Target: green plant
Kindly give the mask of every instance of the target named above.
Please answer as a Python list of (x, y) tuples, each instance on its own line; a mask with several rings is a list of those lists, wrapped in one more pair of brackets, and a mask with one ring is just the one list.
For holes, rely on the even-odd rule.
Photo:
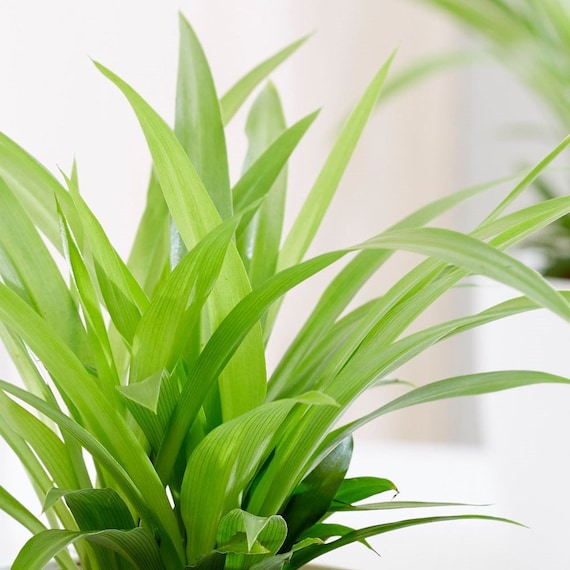
[[(503, 215), (503, 211), (570, 142), (568, 138), (524, 177), (471, 235), (426, 225), (439, 215), (484, 190), (485, 186), (466, 190), (428, 205), (366, 242), (303, 261), (385, 81), (392, 58), (381, 67), (344, 126), (286, 239), (281, 243), (287, 161), (316, 116), (315, 112), (286, 128), (276, 88), (267, 84), (253, 102), (247, 123), (249, 146), (244, 175), (230, 186), (223, 128), (266, 76), (302, 44), (298, 41), (256, 67), (218, 101), (207, 60), (190, 25), (181, 17), (180, 61), (174, 133), (131, 87), (99, 63), (95, 66), (125, 95), (140, 122), (154, 161), (147, 204), (128, 263), (122, 261), (80, 194), (77, 167), (61, 183), (7, 136), (0, 134), (0, 317), (2, 338), (20, 371), (26, 390), (0, 380), (0, 432), (24, 464), (42, 501), (51, 530), (1, 487), (0, 506), (34, 534), (15, 560), (13, 570), (34, 570), (55, 556), (62, 568), (75, 568), (66, 548), (74, 543), (83, 568), (201, 569), (294, 568), (347, 543), (408, 526), (462, 518), (490, 518), (477, 515), (429, 516), (381, 524), (358, 530), (324, 522), (331, 513), (348, 510), (428, 507), (442, 504), (383, 502), (359, 507), (359, 501), (396, 488), (383, 478), (346, 479), (354, 430), (382, 414), (425, 402), (543, 382), (569, 383), (567, 379), (539, 372), (505, 371), (450, 378), (412, 390), (352, 423), (335, 427), (344, 410), (368, 387), (394, 383), (390, 375), (401, 365), (441, 340), (479, 325), (543, 305), (570, 321), (569, 298), (502, 251), (570, 211), (570, 197), (557, 198)], [(477, 272), (520, 289), (524, 296), (475, 315), (462, 316), (415, 333), (405, 332), (418, 316), (464, 277)], [(278, 314), (280, 298), (289, 290), (343, 258), (350, 258), (331, 281), (268, 381), (263, 350)], [(347, 306), (370, 276), (398, 249), (428, 257), (380, 296), (349, 312)], [(55, 263), (64, 257), (69, 284)], [(92, 457), (94, 474), (88, 468), (85, 455)]]
[[(538, 98), (549, 112), (554, 121), (550, 129), (557, 137), (570, 132), (570, 48), (570, 6), (563, 0), (419, 0), (425, 3), (438, 7), (481, 37), (493, 57), (519, 78)], [(541, 232), (526, 245), (542, 250), (544, 261), (540, 272), (551, 277), (570, 277), (570, 216), (564, 216)], [(533, 184), (540, 199), (548, 199), (568, 192), (556, 187), (560, 184), (542, 177)]]

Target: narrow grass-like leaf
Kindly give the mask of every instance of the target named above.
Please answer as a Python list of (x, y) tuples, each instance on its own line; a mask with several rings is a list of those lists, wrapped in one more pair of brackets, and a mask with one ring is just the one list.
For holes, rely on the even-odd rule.
[(486, 506), (484, 505), (476, 505), (461, 503), (439, 502), (405, 501), (395, 501), (368, 503), (357, 505), (339, 505), (334, 507), (330, 512), (340, 512), (344, 511), (355, 512), (361, 511), (384, 510), (411, 509), (424, 508), (430, 508), (478, 506)]
[[(0, 421), (0, 435), (12, 450), (25, 470), (31, 482), (37, 496), (40, 501), (44, 498), (46, 494), (53, 485), (53, 479), (47, 472), (25, 440), (16, 433), (6, 424)], [(64, 507), (56, 509), (57, 518), (64, 524), (74, 525), (73, 520), (69, 512)], [(51, 512), (48, 516), (48, 520), (52, 525), (55, 521), (54, 516)]]
[(308, 249), (326, 212), (368, 119), (378, 99), (394, 55), (392, 55), (377, 74), (367, 89), (347, 121), (341, 132), (290, 231), (281, 250), (278, 265), (279, 269), (286, 268), (300, 261)]
[(290, 565), (292, 570), (300, 568), (317, 557), (353, 542), (357, 542), (370, 537), (417, 525), (441, 522), (463, 520), (484, 520), (515, 524), (519, 524), (510, 520), (502, 518), (480, 515), (459, 515), (453, 516), (428, 517), (401, 521), (376, 525), (353, 531), (332, 542), (320, 545), (310, 546), (299, 551), (294, 554)]
[[(90, 481), (84, 477), (79, 480), (67, 449), (59, 437), (47, 426), (32, 414), (14, 402), (3, 393), (0, 393), (0, 411), (1, 421), (11, 425), (13, 430), (30, 445), (49, 473), (53, 480), (58, 485), (70, 488), (76, 488), (83, 484), (90, 485)], [(84, 472), (78, 468), (79, 473)]]
[[(287, 186), (287, 171), (285, 164), (288, 157), (314, 118), (315, 115), (302, 123), (298, 137), (292, 141), (285, 155), (277, 161), (272, 153), (271, 171), (267, 181), (260, 175), (258, 165), (251, 169), (251, 176), (247, 171), (256, 159), (260, 157), (286, 128), (286, 123), (278, 93), (273, 84), (268, 84), (261, 92), (253, 104), (246, 122), (246, 132), (249, 144), (244, 166), (249, 188), (239, 182), (233, 191), (234, 201), (243, 201), (243, 194), (249, 194), (253, 196), (261, 191), (265, 194), (265, 199), (260, 209), (248, 222), (246, 227), (237, 234), (237, 246), (246, 267), (253, 289), (275, 272), (281, 239)], [(297, 135), (297, 129), (292, 134)]]
[(234, 201), (234, 208), (238, 213), (245, 208), (253, 201), (262, 197), (267, 193), (301, 139), (318, 115), (318, 111), (303, 118), (280, 134), (247, 168), (232, 190)]
[(127, 266), (135, 278), (142, 286), (146, 294), (150, 297), (166, 271), (168, 270), (170, 249), (169, 212), (156, 176), (153, 171), (151, 175), (148, 189), (146, 206), (138, 228), (128, 260)]
[(53, 259), (29, 217), (6, 184), (0, 178), (0, 201), (3, 205), (0, 209), (0, 266), (4, 282), (16, 291), (44, 318), (86, 364), (92, 364), (86, 342), (86, 335), (77, 313), (77, 308), (65, 283)]
[(466, 375), (459, 376), (442, 380), (417, 388), (380, 408), (378, 415), (382, 415), (406, 407), (423, 403), (456, 397), (481, 394), (534, 384), (549, 383), (555, 383), (570, 384), (570, 379), (556, 375), (540, 372), (521, 370), (509, 370)]
[(139, 284), (134, 278), (110, 242), (102, 227), (80, 195), (77, 186), (73, 180), (67, 179), (74, 204), (81, 219), (85, 233), (85, 237), (93, 256), (98, 282), (113, 323), (129, 345), (132, 341), (133, 336), (141, 314), (148, 304), (148, 299)]
[(433, 228), (418, 228), (420, 229), (390, 232), (366, 242), (366, 246), (382, 248), (399, 249), (441, 258), (449, 263), (465, 268), (476, 274), (482, 274), (517, 289), (538, 303), (550, 309), (564, 318), (570, 320), (570, 306), (540, 275), (526, 267), (523, 263), (471, 237), (449, 230)]
[(61, 201), (67, 214), (69, 214), (66, 207), (72, 204), (68, 194), (58, 181), (36, 160), (6, 135), (0, 132), (0, 176), (8, 185), (17, 197), (20, 203), (38, 228), (58, 250), (62, 251), (55, 198)]
[(6, 513), (12, 518), (18, 522), (32, 533), (36, 534), (46, 529), (43, 523), (38, 519), (23, 505), (7, 491), (4, 487), (0, 486), (0, 509)]
[(223, 220), (232, 215), (232, 205), (225, 138), (219, 103), (211, 73), (206, 57), (195, 33), (186, 19), (181, 14), (179, 18), (180, 40), (175, 125), (175, 133), (189, 157)]
[(288, 58), (307, 40), (309, 36), (305, 36), (282, 49), (278, 52), (258, 65), (245, 75), (234, 85), (229, 90), (220, 100), (224, 124), (228, 124), (235, 114), (255, 88), (275, 69)]
[(529, 172), (525, 177), (509, 194), (487, 217), (481, 225), (483, 227), (497, 218), (522, 192), (525, 188), (529, 186), (548, 165), (567, 148), (570, 143), (570, 135), (562, 140), (554, 149), (535, 166)]
[(118, 373), (115, 365), (113, 353), (102, 310), (97, 294), (96, 288), (83, 258), (76, 244), (62, 210), (58, 208), (60, 219), (61, 231), (64, 242), (64, 248), (83, 313), (87, 330), (87, 338), (93, 354), (93, 365), (97, 376), (101, 381), (111, 399), (114, 395), (113, 390), (119, 383)]

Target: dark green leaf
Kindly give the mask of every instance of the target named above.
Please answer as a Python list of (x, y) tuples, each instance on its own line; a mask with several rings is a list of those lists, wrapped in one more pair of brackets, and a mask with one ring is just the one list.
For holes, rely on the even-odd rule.
[(298, 486), (291, 497), (283, 514), (287, 523), (288, 531), (287, 540), (284, 548), (289, 550), (304, 532), (324, 517), (329, 510), (334, 499), (342, 484), (351, 460), (353, 448), (352, 438), (348, 438), (330, 452)]

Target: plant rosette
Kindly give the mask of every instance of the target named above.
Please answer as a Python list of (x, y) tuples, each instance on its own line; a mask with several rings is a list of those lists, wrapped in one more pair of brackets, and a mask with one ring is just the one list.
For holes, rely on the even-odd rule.
[[(501, 203), (469, 234), (427, 225), (434, 219), (492, 185), (471, 188), (431, 203), (365, 242), (306, 259), (306, 255), (386, 80), (392, 57), (380, 68), (343, 126), (288, 234), (282, 238), (288, 159), (318, 114), (314, 112), (287, 127), (276, 87), (263, 85), (250, 108), (245, 128), (249, 145), (242, 177), (230, 183), (224, 127), (273, 70), (302, 45), (302, 39), (262, 62), (219, 99), (203, 49), (188, 22), (182, 16), (175, 125), (172, 130), (132, 87), (100, 63), (94, 65), (125, 97), (142, 127), (153, 161), (146, 206), (129, 259), (122, 260), (81, 195), (77, 166), (57, 179), (5, 134), (0, 135), (0, 334), (20, 373), (26, 389), (0, 380), (0, 433), (26, 468), (43, 505), (44, 521), (0, 487), (0, 507), (33, 534), (14, 561), (13, 570), (40, 570), (53, 558), (65, 570), (77, 568), (67, 548), (74, 546), (83, 568), (161, 570), (204, 569), (267, 570), (303, 567), (318, 557), (355, 541), (368, 548), (369, 537), (416, 525), (462, 519), (505, 520), (470, 514), (429, 515), (430, 507), (458, 507), (454, 504), (394, 501), (395, 483), (378, 476), (347, 478), (355, 429), (387, 413), (426, 402), (545, 382), (568, 384), (567, 378), (536, 371), (485, 372), (440, 380), (379, 404), (376, 410), (346, 425), (338, 421), (352, 402), (368, 388), (394, 384), (393, 374), (402, 365), (441, 340), (494, 320), (542, 306), (569, 321), (569, 299), (504, 250), (570, 212), (569, 196), (504, 213), (506, 209), (570, 142), (565, 140), (517, 182)], [(291, 289), (345, 257), (349, 261), (333, 277), (269, 379), (265, 361), (265, 346), (278, 316), (281, 298)], [(409, 333), (410, 326), (440, 297), (470, 274), (481, 274), (519, 290), (521, 299)], [(377, 297), (352, 310), (347, 307), (364, 284), (397, 251), (413, 252), (426, 258)], [(333, 513), (378, 510), (378, 524), (356, 530), (327, 520)], [(402, 508), (428, 510), (421, 516), (396, 521), (381, 515)], [(94, 474), (86, 467), (85, 454), (93, 459)]]

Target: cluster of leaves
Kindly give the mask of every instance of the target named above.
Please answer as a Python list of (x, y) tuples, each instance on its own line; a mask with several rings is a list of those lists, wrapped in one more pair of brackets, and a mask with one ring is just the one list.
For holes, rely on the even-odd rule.
[[(556, 135), (570, 132), (570, 37), (570, 5), (564, 0), (419, 0), (442, 9), (482, 38), (493, 55), (521, 80), (544, 104), (554, 118)], [(570, 215), (551, 225), (529, 242), (530, 246), (539, 248), (545, 257), (541, 271), (547, 276), (570, 278)], [(548, 199), (568, 192), (556, 187), (559, 185), (542, 177), (533, 185), (541, 199)], [(465, 60), (464, 56), (451, 61), (453, 63)], [(429, 70), (434, 66), (429, 61)]]
[[(138, 118), (154, 161), (147, 203), (129, 260), (123, 262), (80, 194), (77, 168), (61, 183), (6, 135), (0, 135), (0, 332), (27, 388), (0, 381), (0, 433), (23, 463), (43, 504), (50, 529), (1, 487), (0, 506), (34, 534), (14, 562), (14, 570), (37, 570), (54, 556), (65, 570), (75, 567), (66, 547), (74, 544), (84, 568), (165, 570), (298, 568), (314, 558), (350, 542), (413, 525), (474, 515), (408, 519), (356, 530), (324, 521), (337, 511), (442, 506), (391, 501), (358, 506), (359, 501), (396, 488), (383, 478), (346, 479), (353, 430), (381, 415), (425, 402), (543, 382), (569, 383), (567, 379), (538, 372), (506, 371), (449, 378), (412, 390), (352, 423), (335, 427), (348, 406), (367, 388), (391, 383), (390, 375), (407, 361), (446, 338), (485, 323), (542, 306), (570, 320), (569, 298), (502, 251), (570, 211), (570, 197), (557, 198), (504, 215), (503, 211), (569, 143), (567, 139), (521, 180), (502, 202), (470, 235), (426, 225), (446, 211), (487, 188), (468, 189), (428, 205), (366, 242), (303, 260), (383, 87), (391, 60), (381, 67), (349, 117), (286, 239), (281, 240), (288, 158), (317, 115), (313, 113), (287, 128), (276, 89), (269, 84), (260, 91), (246, 120), (249, 148), (242, 177), (230, 186), (224, 128), (260, 82), (301, 45), (298, 41), (257, 66), (219, 100), (203, 50), (189, 24), (182, 17), (175, 128), (171, 129), (132, 88), (102, 65), (96, 67), (124, 94)], [(475, 272), (520, 289), (522, 297), (475, 315), (463, 316), (410, 334), (406, 330), (433, 302), (465, 277)], [(264, 353), (284, 293), (346, 256), (349, 260), (334, 277), (268, 380)], [(396, 250), (412, 251), (427, 257), (380, 296), (348, 312), (347, 306), (361, 288)], [(69, 280), (58, 270), (58, 257), (65, 258)], [(86, 467), (86, 454), (93, 459), (95, 475)]]

